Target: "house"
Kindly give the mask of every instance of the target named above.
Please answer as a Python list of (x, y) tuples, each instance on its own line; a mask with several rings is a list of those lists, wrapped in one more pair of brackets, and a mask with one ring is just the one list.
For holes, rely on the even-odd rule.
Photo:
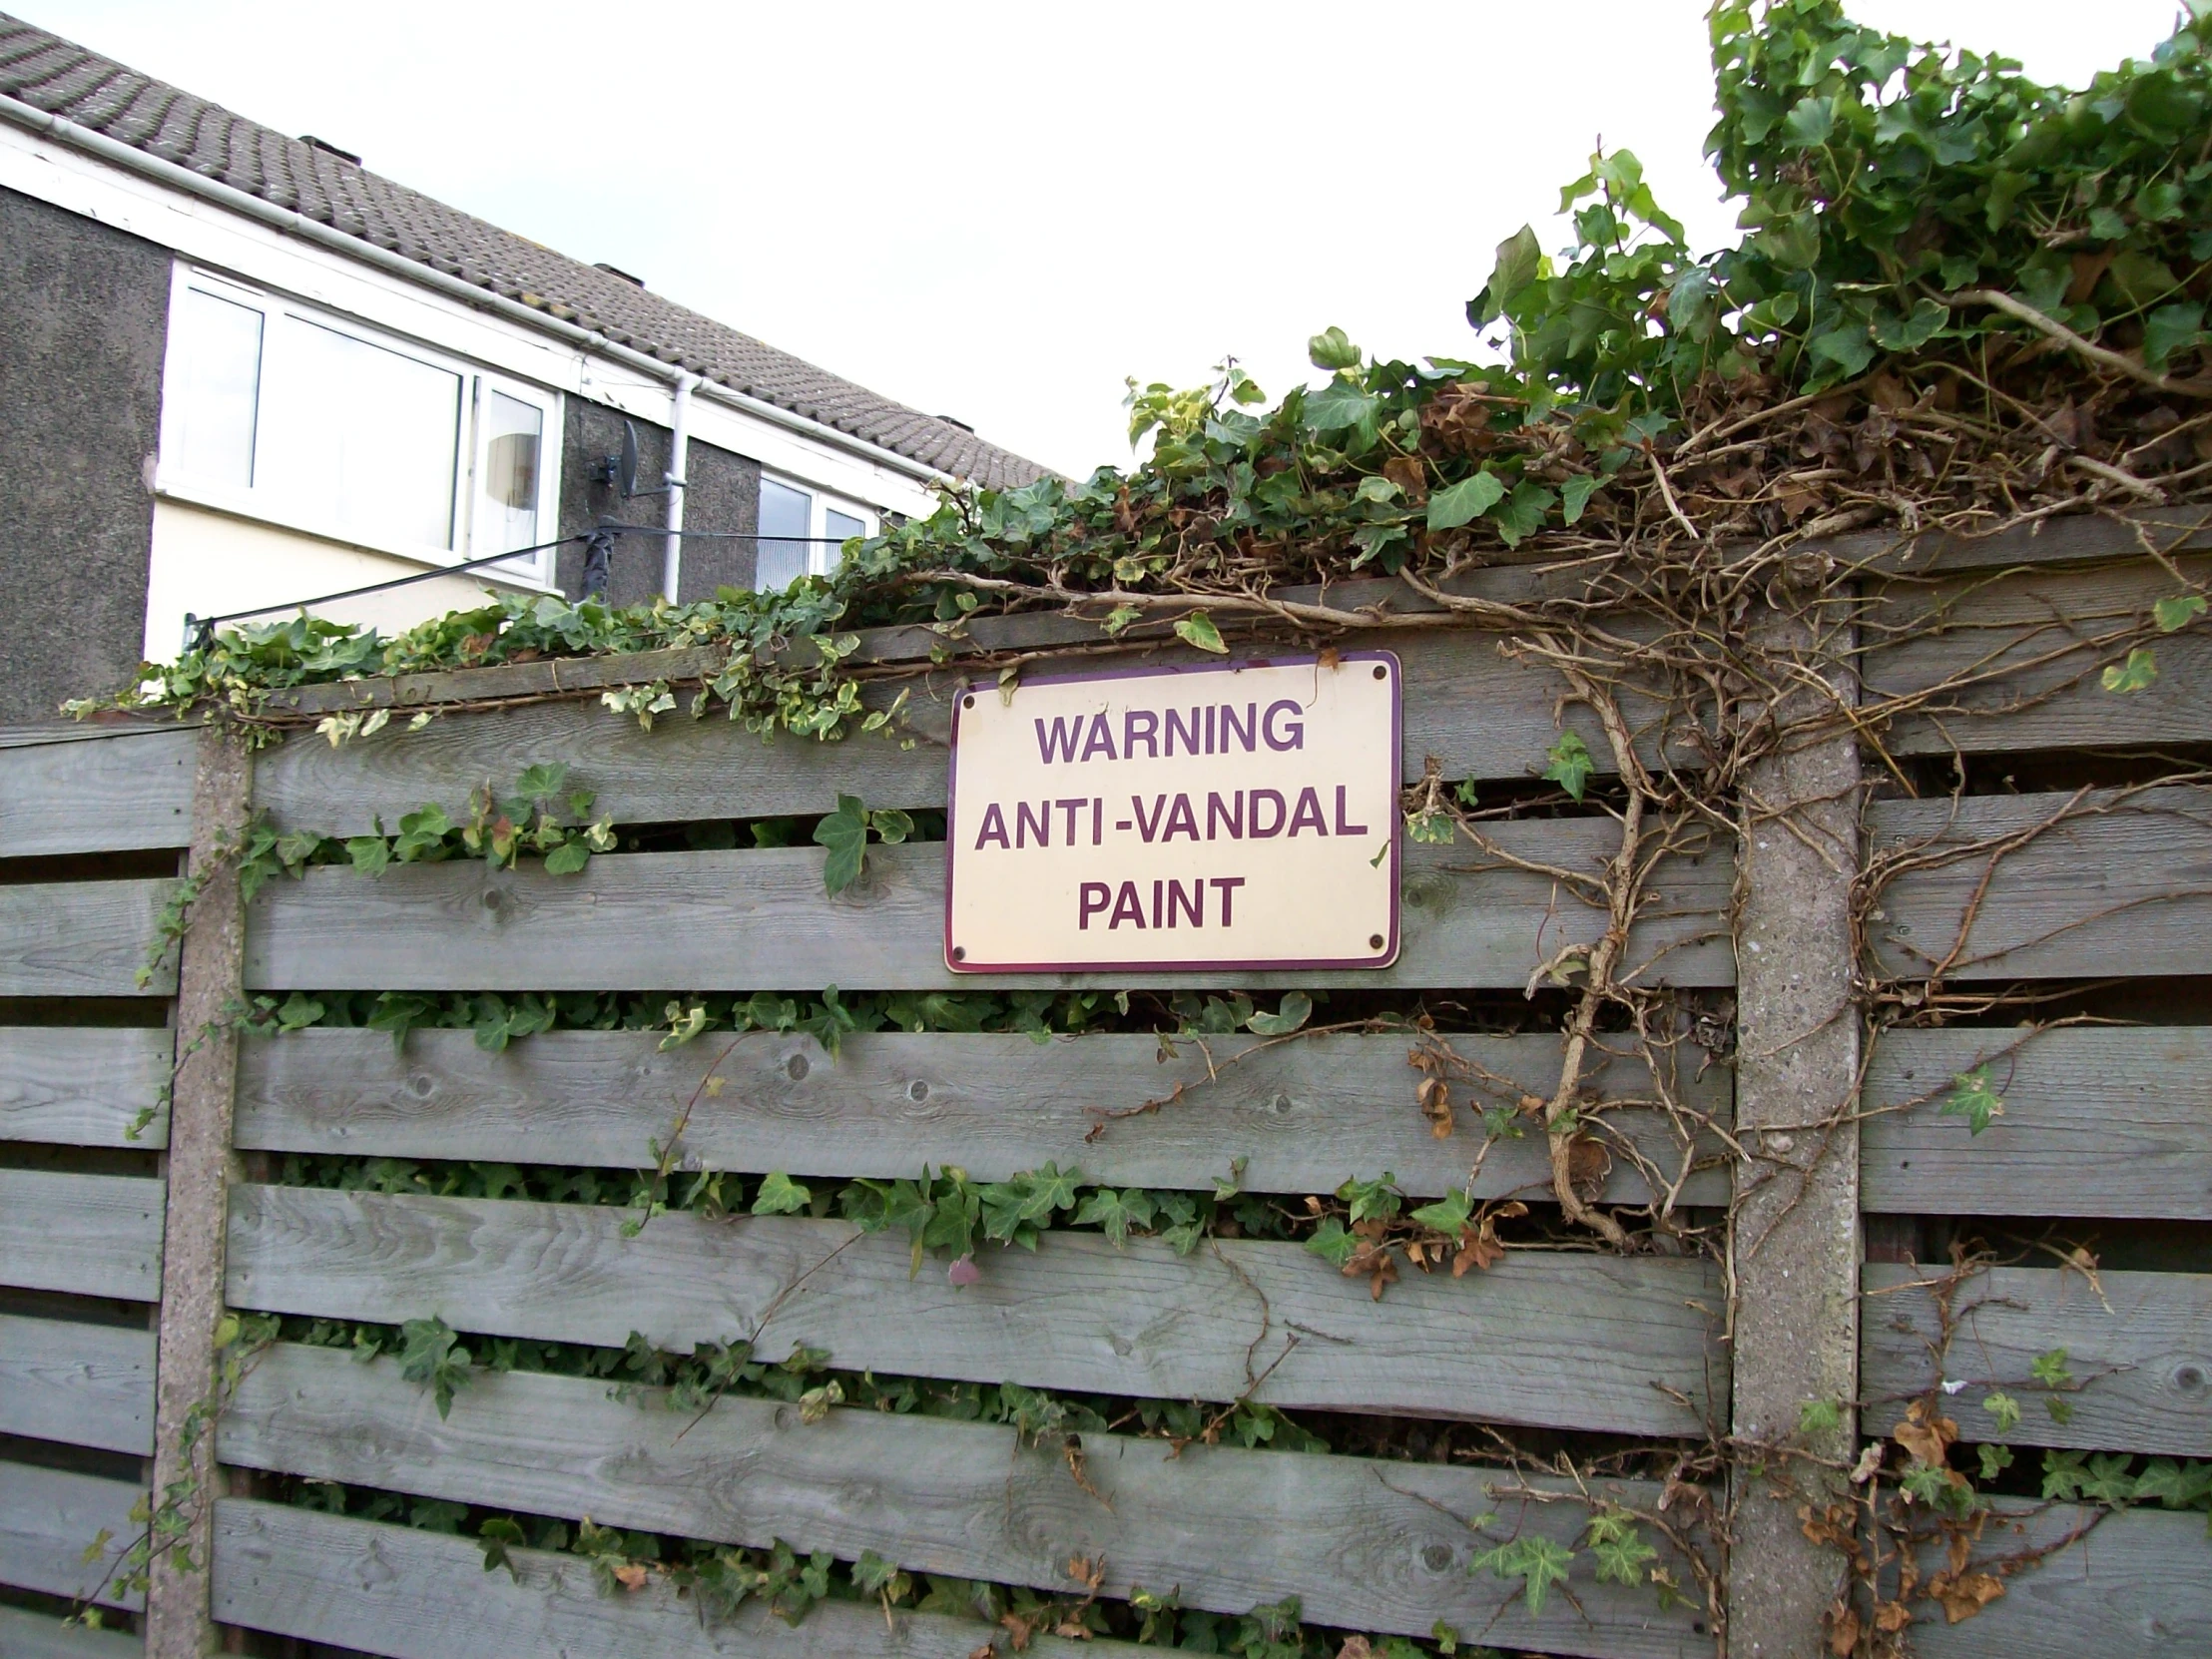
[[(722, 585), (780, 585), (834, 558), (836, 541), (929, 508), (939, 484), (1020, 485), (1045, 471), (957, 423), (903, 406), (660, 296), (623, 271), (573, 260), (382, 178), (327, 141), (284, 136), (2, 13), (0, 17), (0, 723), (50, 720), (61, 698), (121, 688), (139, 661), (174, 657), (187, 620), (250, 611), (513, 553), (492, 564), (318, 607), (319, 613), (393, 629), (476, 602), (485, 586), (579, 596), (586, 580), (583, 534), (605, 520), (686, 534), (625, 534), (613, 553), (608, 592), (617, 603), (707, 597)], [(635, 434), (635, 495), (622, 489), (624, 441)]]

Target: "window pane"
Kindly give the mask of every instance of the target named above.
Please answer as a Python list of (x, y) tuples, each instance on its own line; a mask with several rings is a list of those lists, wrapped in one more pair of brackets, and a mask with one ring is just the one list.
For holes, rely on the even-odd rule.
[(248, 489), (253, 483), (257, 401), (260, 381), (264, 319), (260, 310), (190, 286), (180, 296), (170, 322), (171, 341), (164, 387), (164, 461), (189, 480)]
[(536, 544), (538, 485), (543, 416), (540, 408), (495, 390), (488, 390), (484, 399), (485, 457), (477, 497), (474, 552), (477, 556)]
[(461, 392), (460, 375), (286, 313), (279, 321), (263, 481), (312, 518), (331, 521), (339, 530), (374, 541), (450, 549)]
[(764, 590), (780, 590), (810, 571), (812, 497), (808, 493), (764, 478), (761, 486), (757, 572), (757, 588)]
[(825, 535), (835, 540), (822, 547), (818, 568), (825, 572), (834, 567), (840, 556), (841, 544), (847, 539), (864, 534), (864, 522), (856, 517), (831, 509), (825, 509)]

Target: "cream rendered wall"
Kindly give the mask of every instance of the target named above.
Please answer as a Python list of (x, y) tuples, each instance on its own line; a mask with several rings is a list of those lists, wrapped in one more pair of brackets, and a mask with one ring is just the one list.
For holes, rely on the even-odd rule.
[[(204, 616), (358, 587), (420, 572), (419, 563), (213, 510), (171, 498), (157, 499), (153, 517), (144, 656), (151, 662), (170, 662), (179, 654), (186, 612)], [(388, 635), (445, 612), (483, 604), (486, 590), (544, 592), (533, 584), (502, 584), (483, 571), (431, 578), (404, 588), (318, 606), (313, 614), (337, 621), (371, 624)], [(282, 620), (286, 612), (250, 619), (259, 622)]]

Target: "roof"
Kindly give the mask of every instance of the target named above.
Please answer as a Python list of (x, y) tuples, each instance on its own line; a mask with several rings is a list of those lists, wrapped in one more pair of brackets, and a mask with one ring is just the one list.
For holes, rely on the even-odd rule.
[(987, 442), (957, 422), (916, 411), (643, 288), (622, 276), (562, 255), (345, 161), (331, 150), (273, 130), (0, 12), (0, 93), (424, 265), (920, 463), (994, 488), (1020, 486), (1049, 469)]

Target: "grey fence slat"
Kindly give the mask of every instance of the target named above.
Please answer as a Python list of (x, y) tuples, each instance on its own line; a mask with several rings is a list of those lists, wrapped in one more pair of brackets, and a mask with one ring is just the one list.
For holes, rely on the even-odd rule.
[(152, 1453), (155, 1334), (142, 1330), (0, 1314), (0, 1432), (131, 1453)]
[(156, 938), (159, 913), (176, 883), (166, 879), (121, 879), (102, 881), (0, 885), (0, 996), (173, 996), (176, 982), (175, 951), (167, 952), (146, 986), (135, 981)]
[[(256, 800), (281, 827), (341, 834), (366, 833), (377, 817), (394, 832), (399, 816), (432, 801), (458, 814), (473, 791), (488, 781), (505, 790), (529, 764), (567, 764), (569, 788), (595, 791), (593, 811), (625, 824), (815, 814), (832, 809), (839, 791), (882, 807), (941, 808), (946, 797), (946, 752), (952, 703), (968, 683), (956, 673), (933, 673), (907, 682), (912, 750), (872, 734), (828, 744), (784, 734), (767, 743), (717, 709), (696, 720), (682, 713), (657, 720), (652, 732), (591, 700), (446, 715), (417, 733), (400, 723), (335, 750), (315, 733), (301, 732), (256, 761)], [(1406, 782), (1417, 780), (1432, 755), (1447, 778), (1524, 779), (1542, 771), (1546, 749), (1558, 739), (1558, 678), (1501, 657), (1494, 634), (1440, 629), (1432, 632), (1380, 634), (1349, 643), (1395, 650), (1405, 669), (1401, 764)], [(1206, 660), (1178, 647), (1067, 664), (1077, 669)], [(1569, 717), (1605, 773), (1613, 769), (1600, 731), (1586, 716)], [(877, 706), (891, 701), (884, 687), (868, 697)], [(1096, 625), (1077, 624), (1095, 640)]]
[(196, 733), (186, 728), (0, 748), (0, 857), (79, 853), (183, 846), (189, 841)]
[[(336, 865), (266, 883), (250, 912), (245, 981), (251, 989), (810, 989), (832, 983), (851, 990), (1111, 987), (1159, 984), (1162, 974), (1135, 971), (1009, 976), (953, 974), (942, 961), (944, 854), (940, 844), (871, 848), (865, 888), (829, 899), (822, 889), (820, 848), (627, 854), (596, 859), (580, 876), (547, 876), (539, 865), (496, 871), (480, 860), (395, 866), (373, 880)], [(1390, 969), (1170, 975), (1179, 986), (1260, 988), (1338, 983), (1371, 987), (1519, 986), (1565, 943), (1597, 937), (1603, 919), (1543, 877), (1511, 869), (1477, 870), (1474, 848), (1410, 846), (1405, 854), (1400, 957)], [(1655, 907), (1630, 941), (1630, 961), (1651, 981), (1717, 986), (1733, 979), (1733, 962), (1721, 921), (1730, 886), (1730, 859), (1717, 849), (1695, 862), (1683, 857), (1657, 871)], [(1495, 832), (1501, 845), (1556, 864), (1592, 869), (1617, 846), (1617, 830), (1605, 820), (1503, 824)]]
[[(792, 1626), (752, 1601), (726, 1620), (704, 1620), (697, 1604), (658, 1580), (611, 1598), (598, 1592), (589, 1564), (575, 1555), (517, 1548), (509, 1552), (515, 1570), (486, 1574), (476, 1541), (247, 1499), (218, 1501), (212, 1598), (219, 1621), (396, 1659), (540, 1659), (546, 1655), (616, 1655), (642, 1659), (961, 1659), (992, 1638), (995, 1626), (945, 1615), (898, 1611), (894, 1626), (871, 1601), (825, 1601)], [(1022, 1651), (1038, 1659), (1146, 1659), (1159, 1651), (1113, 1641), (1074, 1642), (1040, 1633)]]
[[(128, 1547), (142, 1529), (129, 1516), (143, 1489), (132, 1483), (0, 1460), (0, 1584), (68, 1597), (91, 1597), (115, 1555)], [(88, 1566), (82, 1556), (103, 1530), (112, 1535), (107, 1560)], [(143, 1598), (119, 1593), (112, 1586), (99, 1594), (100, 1603), (136, 1609)]]
[(861, 1236), (847, 1223), (768, 1216), (718, 1223), (674, 1212), (625, 1240), (620, 1208), (246, 1186), (234, 1189), (227, 1292), (233, 1306), (393, 1324), (435, 1313), (459, 1331), (620, 1347), (635, 1330), (667, 1351), (754, 1335), (765, 1353), (799, 1342), (828, 1350), (837, 1368), (1222, 1402), (1247, 1394), (1278, 1405), (1385, 1410), (1639, 1433), (1698, 1433), (1701, 1414), (1675, 1399), (1725, 1388), (1706, 1311), (1720, 1307), (1718, 1282), (1704, 1261), (1519, 1251), (1485, 1275), (1407, 1274), (1381, 1301), (1295, 1244), (1213, 1240), (1187, 1258), (1144, 1239), (1116, 1247), (1099, 1234), (1055, 1233), (1032, 1252), (993, 1247), (980, 1254), (981, 1282), (956, 1288), (933, 1259), (914, 1277), (904, 1233)]
[[(1994, 1269), (1961, 1282), (1952, 1300), (1955, 1331), (1943, 1367), (1944, 1380), (1968, 1383), (1943, 1403), (1965, 1439), (2198, 1456), (2212, 1454), (2212, 1275), (2105, 1271), (2094, 1285), (2080, 1273), (2037, 1269)], [(1863, 1272), (1862, 1393), (1871, 1402), (1890, 1401), (1888, 1419), (1876, 1408), (1872, 1433), (1888, 1429), (1901, 1408), (1896, 1401), (1927, 1391), (1936, 1369), (1931, 1350), (1940, 1330), (1933, 1282), (1948, 1270), (1869, 1262)], [(2082, 1388), (2065, 1396), (2073, 1409), (2063, 1425), (2050, 1416), (2029, 1371), (2036, 1356), (2062, 1349)], [(1981, 1405), (1991, 1388), (2001, 1388), (2021, 1403), (2019, 1426), (2001, 1434)]]
[(592, 812), (622, 823), (671, 822), (823, 813), (831, 810), (840, 791), (881, 806), (942, 806), (946, 793), (945, 751), (931, 743), (903, 751), (897, 743), (871, 734), (830, 744), (784, 734), (769, 743), (715, 709), (697, 720), (681, 714), (659, 718), (651, 732), (594, 700), (446, 715), (417, 733), (400, 723), (336, 750), (313, 732), (302, 732), (256, 759), (255, 800), (280, 827), (340, 834), (366, 834), (377, 817), (395, 833), (400, 816), (434, 802), (458, 817), (473, 791), (488, 783), (508, 793), (525, 767), (546, 762), (569, 766), (568, 789), (596, 792)]
[(1892, 529), (1843, 536), (1825, 546), (1849, 569), (1872, 576), (1929, 575), (2055, 565), (2144, 560), (2146, 543), (2168, 554), (2206, 547), (2212, 519), (2201, 506), (2181, 505), (2109, 514), (2097, 512), (2061, 516), (1976, 537), (1930, 528), (1908, 537)]
[[(1409, 1035), (1333, 1035), (1270, 1043), (1247, 1035), (1176, 1043), (1172, 1059), (1151, 1035), (1096, 1035), (1037, 1044), (1025, 1035), (878, 1032), (847, 1037), (834, 1061), (805, 1033), (713, 1036), (664, 1052), (654, 1032), (551, 1031), (487, 1054), (467, 1031), (415, 1030), (401, 1048), (382, 1032), (316, 1028), (246, 1046), (241, 1053), (237, 1140), (242, 1149), (637, 1168), (696, 1095), (681, 1143), (688, 1164), (731, 1170), (906, 1178), (948, 1162), (990, 1181), (1053, 1162), (1103, 1184), (1205, 1189), (1241, 1158), (1246, 1191), (1329, 1192), (1350, 1175), (1393, 1173), (1406, 1193), (1429, 1198), (1464, 1186), (1481, 1130), (1465, 1103), (1515, 1105), (1512, 1096), (1455, 1088), (1456, 1133), (1438, 1141), (1415, 1106)], [(1455, 1051), (1524, 1089), (1547, 1095), (1557, 1081), (1558, 1038), (1451, 1036)], [(1480, 1197), (1538, 1188), (1550, 1180), (1540, 1137), (1494, 1144), (1476, 1180)], [(1683, 1144), (1661, 1112), (1629, 1108), (1590, 1119), (1614, 1126), (1672, 1178), (1682, 1171)], [(1609, 1059), (1589, 1080), (1598, 1097), (1652, 1099), (1651, 1078), (1640, 1061)], [(1715, 1065), (1675, 1085), (1686, 1106), (1729, 1121), (1729, 1073)], [(1726, 1205), (1726, 1169), (1694, 1170), (1681, 1190), (1684, 1203)], [(1649, 1187), (1627, 1155), (1615, 1157), (1608, 1190), (1616, 1202), (1647, 1202)], [(700, 1089), (710, 1070), (725, 1086), (711, 1097)]]
[(160, 1299), (164, 1206), (161, 1180), (0, 1168), (0, 1285), (152, 1302)]
[[(2169, 572), (2146, 559), (2084, 571), (2027, 570), (1925, 586), (1901, 584), (1873, 609), (1869, 634), (1886, 627), (1941, 630), (1868, 652), (1864, 664), (1870, 697), (1923, 693), (1962, 675), (1982, 681), (1941, 697), (1929, 713), (1903, 719), (1883, 741), (1894, 754), (1970, 753), (2203, 741), (2212, 737), (2212, 629), (2196, 627), (2155, 642), (2160, 675), (2148, 688), (2119, 698), (2101, 689), (2099, 667), (2126, 654), (2113, 640), (2148, 619), (2155, 600), (2183, 591)], [(2200, 580), (2207, 572), (2206, 560), (2192, 557), (2183, 569)]]
[(144, 1652), (140, 1638), (125, 1631), (65, 1625), (58, 1616), (0, 1605), (0, 1654), (9, 1659), (135, 1659)]
[[(1165, 1441), (1084, 1435), (1086, 1493), (1055, 1446), (1020, 1447), (1011, 1428), (845, 1408), (811, 1426), (788, 1404), (726, 1396), (704, 1417), (610, 1398), (604, 1381), (479, 1373), (441, 1421), (429, 1396), (385, 1360), (361, 1367), (345, 1353), (280, 1345), (245, 1378), (219, 1432), (225, 1462), (717, 1540), (763, 1545), (778, 1537), (850, 1560), (869, 1548), (911, 1569), (1066, 1589), (1068, 1557), (1105, 1558), (1104, 1594), (1180, 1586), (1184, 1605), (1236, 1613), (1297, 1593), (1307, 1620), (1357, 1629), (1426, 1634), (1439, 1617), (1476, 1640), (1597, 1655), (1711, 1655), (1702, 1615), (1684, 1606), (1663, 1612), (1651, 1592), (1595, 1582), (1585, 1555), (1569, 1582), (1581, 1609), (1555, 1595), (1533, 1620), (1512, 1585), (1468, 1574), (1471, 1555), (1519, 1531), (1572, 1542), (1587, 1519), (1581, 1505), (1532, 1502), (1500, 1491), (1497, 1469), (1191, 1445), (1176, 1458)], [(1655, 1484), (1626, 1482), (1594, 1489), (1641, 1507), (1657, 1502)], [(1463, 1521), (1486, 1512), (1497, 1518), (1480, 1534)]]
[[(1864, 1087), (1862, 1194), (1867, 1211), (1910, 1214), (2110, 1216), (2152, 1219), (2212, 1219), (2212, 1111), (2206, 1110), (2204, 1078), (2212, 1073), (2212, 1030), (2199, 1027), (2129, 1028), (2072, 1027), (2047, 1030), (2024, 1042), (2016, 1029), (1890, 1030), (1876, 1043)], [(1963, 1119), (1940, 1112), (1958, 1075), (1984, 1065), (2005, 1110), (1981, 1136), (1971, 1136)]]
[[(2166, 1659), (2212, 1652), (2212, 1574), (2205, 1570), (2206, 1537), (2202, 1514), (2136, 1509), (2102, 1515), (2074, 1505), (2035, 1506), (2001, 1498), (1994, 1501), (1998, 1519), (1983, 1530), (1980, 1553), (1999, 1557), (2048, 1546), (2094, 1522), (2086, 1536), (2005, 1580), (2006, 1593), (1970, 1619), (1951, 1625), (1931, 1608), (1910, 1629), (1911, 1651), (1923, 1659)], [(1923, 1572), (1942, 1566), (1941, 1556), (1931, 1551)]]
[[(159, 1109), (160, 1090), (168, 1077), (175, 1035), (165, 1028), (0, 1027), (0, 1140), (159, 1150), (167, 1145), (167, 1113)], [(127, 1132), (143, 1110), (157, 1110), (134, 1141)]]
[[(2104, 807), (2101, 816), (2077, 817), (2036, 835), (1997, 862), (1964, 944), (1944, 976), (1950, 980), (2198, 973), (2205, 967), (2204, 941), (2212, 924), (2212, 789), (2162, 788), (2122, 799), (2110, 792), (2089, 796), (2084, 805)], [(1977, 853), (1901, 876), (1889, 884), (1869, 933), (1878, 963), (1888, 973), (1919, 977), (1949, 953), (1988, 868), (1988, 855)], [(1869, 811), (1870, 837), (1875, 851), (1925, 845), (1932, 851), (1969, 847), (2025, 832), (2055, 816), (2070, 798), (2062, 795), (1970, 797), (1962, 801), (1882, 801)]]

